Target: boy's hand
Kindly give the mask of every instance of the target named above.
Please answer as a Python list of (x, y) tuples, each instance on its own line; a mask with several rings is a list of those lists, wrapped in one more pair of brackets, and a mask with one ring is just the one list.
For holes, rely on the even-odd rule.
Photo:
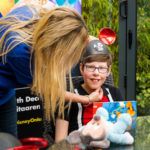
[(90, 100), (93, 102), (100, 102), (103, 97), (103, 92), (102, 88), (100, 88), (96, 90), (89, 95)]

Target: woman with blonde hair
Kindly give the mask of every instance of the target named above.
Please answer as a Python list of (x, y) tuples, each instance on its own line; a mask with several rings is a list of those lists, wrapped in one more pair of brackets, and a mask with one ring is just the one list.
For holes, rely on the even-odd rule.
[[(0, 19), (0, 131), (11, 133), (12, 135), (17, 136), (17, 115), (16, 111), (15, 88), (22, 87), (29, 85), (34, 93), (44, 100), (47, 120), (55, 117), (54, 113), (58, 107), (58, 116), (64, 116), (64, 106), (65, 100), (70, 101), (85, 103), (85, 104), (89, 103), (89, 97), (74, 94), (70, 92), (66, 92), (66, 76), (69, 76), (71, 86), (70, 90), (71, 92), (73, 88), (71, 80), (71, 68), (78, 62), (89, 37), (87, 28), (83, 19), (75, 10), (65, 7), (57, 7), (50, 10), (45, 7), (30, 5), (26, 6), (21, 6), (14, 9), (7, 15)], [(99, 101), (99, 92), (95, 91), (90, 96), (90, 100)]]

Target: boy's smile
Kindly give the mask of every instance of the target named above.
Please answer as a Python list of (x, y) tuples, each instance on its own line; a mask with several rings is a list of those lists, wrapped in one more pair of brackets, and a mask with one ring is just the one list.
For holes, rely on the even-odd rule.
[(102, 86), (110, 72), (111, 67), (110, 66), (108, 70), (108, 67), (107, 62), (93, 62), (89, 63), (86, 63), (82, 69), (82, 63), (80, 66), (81, 73), (84, 79), (83, 87), (86, 91), (89, 94)]

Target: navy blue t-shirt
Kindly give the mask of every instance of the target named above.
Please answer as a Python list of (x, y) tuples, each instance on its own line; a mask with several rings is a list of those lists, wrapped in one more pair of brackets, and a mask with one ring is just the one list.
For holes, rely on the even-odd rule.
[[(1, 105), (7, 102), (15, 93), (15, 88), (22, 87), (26, 86), (28, 84), (32, 84), (32, 74), (30, 64), (30, 47), (24, 43), (20, 43), (20, 44), (16, 46), (7, 54), (6, 58), (6, 62), (7, 63), (3, 64), (2, 59), (2, 57), (0, 57), (0, 105)], [(28, 7), (24, 6), (24, 7), (17, 8), (8, 14), (7, 16), (16, 15), (20, 20), (24, 21), (28, 20), (33, 17), (33, 11)], [(11, 32), (13, 33), (10, 33), (6, 36), (5, 41), (6, 43), (6, 40), (13, 36), (13, 39), (9, 40), (6, 46), (13, 40), (16, 40), (18, 36), (18, 34), (14, 32)], [(0, 39), (4, 33), (5, 32), (0, 32)], [(26, 18), (22, 17), (25, 16)], [(14, 44), (10, 45), (13, 46), (13, 45)], [(1, 30), (1, 25), (0, 28)]]

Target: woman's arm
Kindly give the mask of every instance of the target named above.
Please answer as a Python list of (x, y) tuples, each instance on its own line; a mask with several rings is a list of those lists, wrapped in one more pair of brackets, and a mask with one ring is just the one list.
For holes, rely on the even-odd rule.
[(68, 92), (67, 91), (65, 97), (66, 101), (68, 101), (72, 100), (72, 102), (78, 102), (84, 104), (88, 104), (89, 102), (89, 98), (86, 96), (79, 95), (74, 93)]
[(92, 102), (98, 102), (102, 99), (103, 95), (103, 90), (101, 89), (97, 89), (97, 90), (86, 96), (84, 95), (85, 96), (76, 94), (75, 93), (67, 92), (66, 93), (65, 97), (66, 101), (72, 100), (72, 102), (76, 102), (81, 103), (86, 105)]
[(55, 141), (56, 143), (60, 141), (65, 139), (68, 135), (68, 132), (69, 122), (65, 120), (58, 118), (56, 120), (55, 137)]

